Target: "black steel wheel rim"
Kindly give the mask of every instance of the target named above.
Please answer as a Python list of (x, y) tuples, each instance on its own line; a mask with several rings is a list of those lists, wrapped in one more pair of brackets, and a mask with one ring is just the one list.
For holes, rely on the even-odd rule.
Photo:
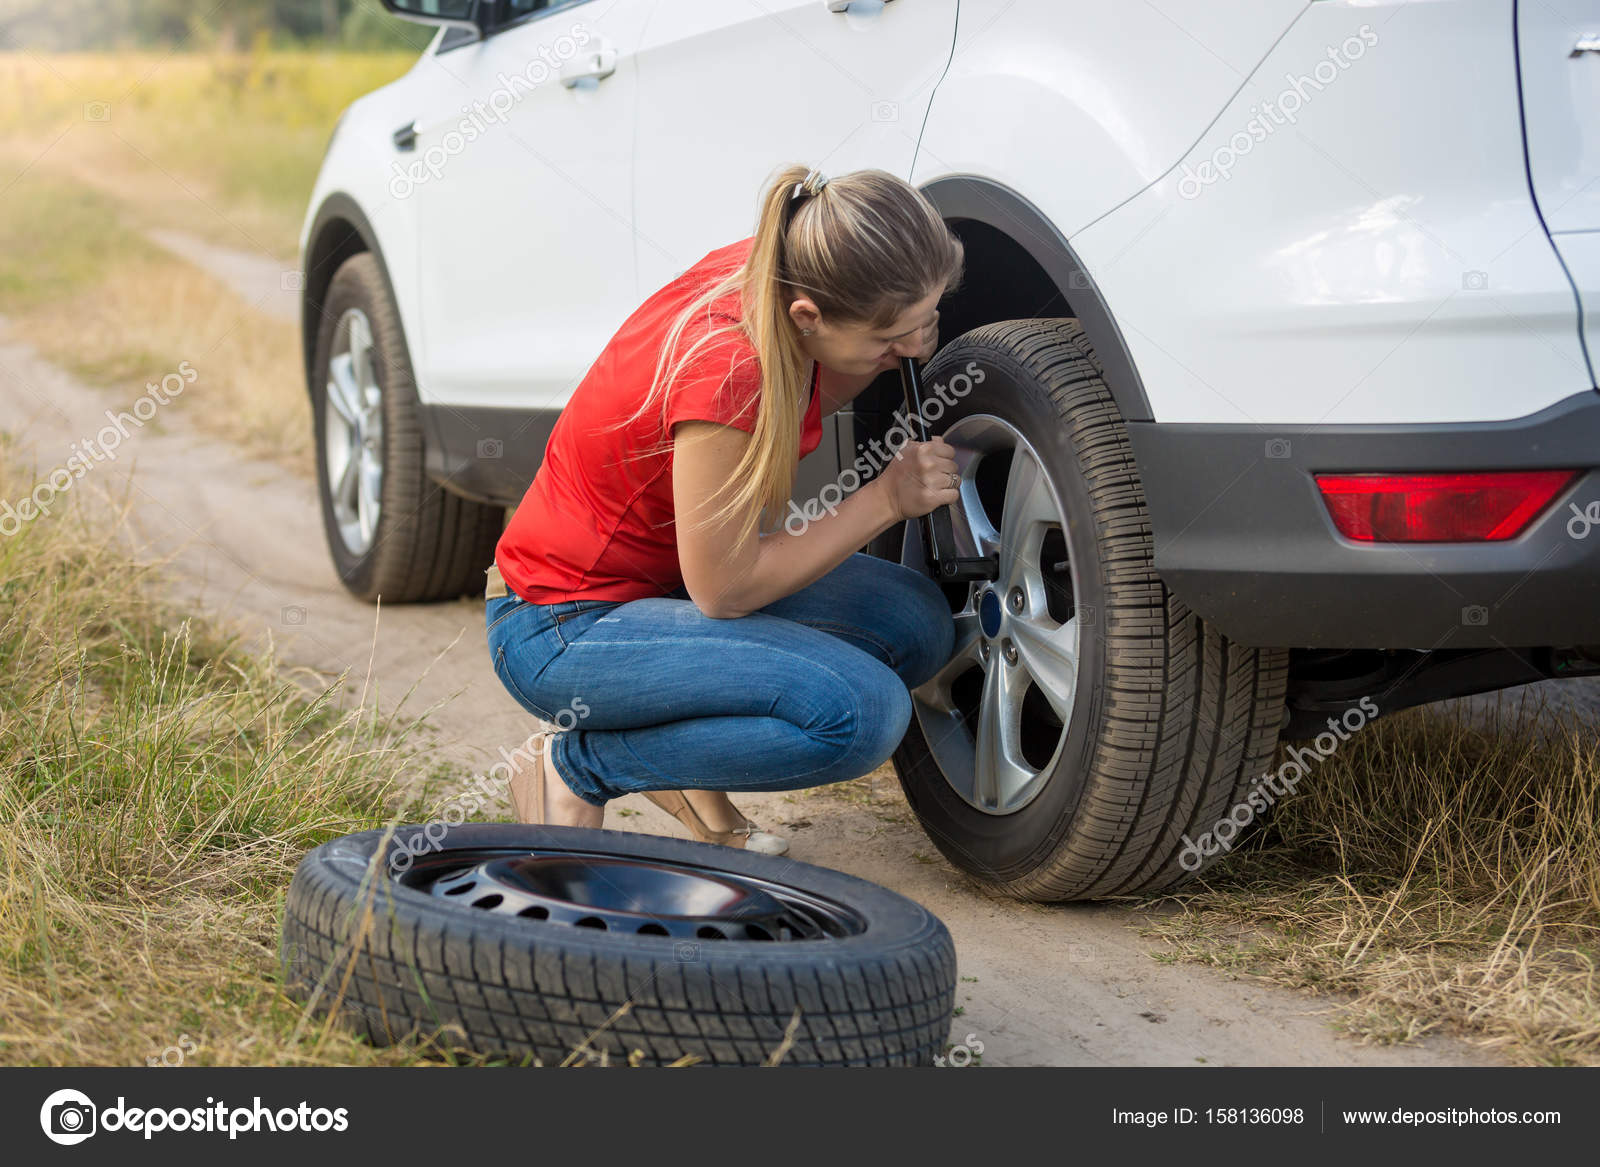
[(805, 941), (839, 939), (864, 933), (867, 923), (859, 913), (830, 899), (771, 880), (675, 861), (578, 850), (480, 848), (443, 851), (412, 865), (396, 882), (434, 897), (458, 901), (464, 907), (514, 919), (533, 920), (626, 935), (648, 935), (688, 941)]

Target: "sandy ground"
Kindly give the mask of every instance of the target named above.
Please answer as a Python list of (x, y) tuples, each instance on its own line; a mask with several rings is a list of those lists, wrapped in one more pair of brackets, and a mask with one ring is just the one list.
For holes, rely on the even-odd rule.
[[(1408, 1047), (1362, 1047), (1328, 1027), (1335, 1002), (1199, 966), (1162, 963), (1167, 945), (1138, 935), (1148, 916), (1111, 903), (1037, 906), (993, 898), (944, 862), (913, 822), (889, 768), (876, 771), (866, 796), (843, 797), (825, 790), (735, 799), (752, 818), (792, 836), (791, 856), (874, 880), (920, 901), (946, 921), (955, 939), (962, 977), (952, 1041), (981, 1040), (985, 1065), (1484, 1065), (1500, 1060), (1454, 1037), (1433, 1034)], [(315, 484), (197, 433), (182, 416), (203, 394), (181, 397), (121, 446), (117, 461), (98, 465), (72, 489), (87, 493), (131, 491), (142, 546), (151, 554), (171, 554), (182, 601), (245, 632), (255, 643), (273, 642), (283, 659), (331, 680), (347, 668), (352, 701), (368, 681), (381, 709), (428, 717), (431, 758), (481, 772), (536, 727), (494, 677), (485, 647), (481, 601), (375, 609), (348, 596), (334, 575), (323, 538)], [(91, 390), (41, 359), (0, 323), (0, 426), (22, 436), (42, 473), (61, 463), (73, 442), (98, 431), (107, 406), (126, 407), (116, 392)], [(276, 291), (285, 265), (235, 252), (211, 254), (187, 237), (172, 247), (238, 285), (252, 300), (284, 310)], [(611, 804), (608, 827), (678, 834), (681, 828), (639, 795)]]

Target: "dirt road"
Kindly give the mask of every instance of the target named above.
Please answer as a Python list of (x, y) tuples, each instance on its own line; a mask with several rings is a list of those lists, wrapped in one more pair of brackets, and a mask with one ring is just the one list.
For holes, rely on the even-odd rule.
[[(1498, 1060), (1459, 1040), (1434, 1035), (1409, 1048), (1363, 1048), (1326, 1025), (1331, 1002), (1195, 966), (1167, 964), (1157, 959), (1166, 946), (1137, 935), (1145, 916), (1115, 905), (1030, 906), (996, 899), (980, 891), (942, 860), (912, 820), (886, 767), (873, 776), (868, 797), (843, 797), (827, 790), (735, 799), (754, 818), (793, 837), (791, 856), (878, 881), (923, 903), (945, 919), (955, 939), (962, 977), (952, 1041), (981, 1040), (985, 1065), (1498, 1065)], [(120, 447), (116, 461), (99, 464), (71, 490), (87, 493), (131, 491), (142, 545), (151, 553), (171, 554), (181, 596), (198, 610), (276, 645), (283, 659), (331, 678), (349, 667), (354, 694), (369, 678), (380, 709), (427, 716), (434, 758), (480, 772), (524, 739), (535, 725), (495, 680), (485, 648), (481, 601), (374, 609), (347, 596), (333, 573), (323, 539), (314, 483), (197, 434), (183, 414), (203, 401), (203, 384), (165, 408)], [(0, 425), (18, 436), (43, 475), (66, 458), (73, 442), (98, 432), (107, 407), (126, 408), (143, 386), (118, 393), (89, 389), (42, 360), (0, 325)], [(638, 795), (611, 804), (608, 827), (681, 834), (677, 824)]]

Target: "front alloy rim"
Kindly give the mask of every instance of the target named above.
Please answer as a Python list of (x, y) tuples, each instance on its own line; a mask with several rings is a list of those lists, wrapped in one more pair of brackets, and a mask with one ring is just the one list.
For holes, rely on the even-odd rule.
[(337, 324), (327, 373), (324, 455), (335, 521), (346, 548), (356, 556), (365, 555), (372, 547), (379, 517), (383, 467), (382, 391), (376, 376), (372, 327), (365, 313), (353, 307), (345, 312)]
[[(941, 436), (954, 447), (961, 471), (960, 498), (950, 508), (958, 555), (997, 555), (997, 579), (944, 587), (955, 608), (955, 651), (943, 670), (912, 692), (914, 714), (934, 759), (952, 789), (972, 807), (995, 816), (1015, 813), (1038, 796), (1056, 767), (1071, 721), (1080, 667), (1080, 627), (1090, 616), (1076, 607), (1077, 580), (1067, 552), (1063, 507), (1037, 452), (1014, 426), (992, 415), (980, 414), (958, 419)], [(906, 522), (901, 563), (926, 572), (920, 521)]]
[(435, 897), (453, 899), (465, 907), (494, 914), (623, 934), (664, 936), (689, 941), (789, 941), (838, 939), (863, 933), (867, 923), (858, 913), (834, 901), (769, 880), (683, 863), (594, 852), (542, 849), (534, 851), (490, 848), (444, 852), (410, 867), (398, 881)]

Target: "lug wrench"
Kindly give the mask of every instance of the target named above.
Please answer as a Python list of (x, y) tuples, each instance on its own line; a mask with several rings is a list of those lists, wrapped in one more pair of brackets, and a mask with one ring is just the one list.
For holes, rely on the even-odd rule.
[[(936, 581), (946, 583), (996, 579), (998, 575), (997, 555), (966, 557), (957, 555), (951, 516), (947, 506), (942, 505), (923, 515), (919, 519), (928, 568)], [(920, 374), (916, 357), (901, 357), (901, 373), (907, 416), (915, 430), (914, 439), (924, 443), (929, 440), (922, 408), (922, 396)]]

